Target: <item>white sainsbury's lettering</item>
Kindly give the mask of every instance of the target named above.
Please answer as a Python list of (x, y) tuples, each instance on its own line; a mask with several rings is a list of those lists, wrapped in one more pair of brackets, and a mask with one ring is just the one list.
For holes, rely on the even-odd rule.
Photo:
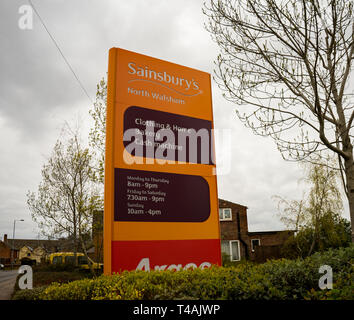
[[(156, 265), (154, 266), (154, 270), (160, 271), (167, 270), (173, 270), (177, 271), (182, 270), (182, 264), (173, 264), (169, 265), (160, 265), (162, 266)], [(150, 271), (150, 259), (148, 258), (145, 258), (141, 259), (136, 269), (137, 270), (138, 270)], [(183, 267), (183, 271), (191, 268), (195, 269), (198, 266), (194, 263), (188, 263)], [(211, 267), (211, 263), (207, 262), (204, 262), (199, 265), (200, 270), (201, 269), (207, 268)]]
[(145, 67), (138, 66), (133, 62), (128, 63), (128, 64), (129, 69), (128, 73), (134, 75), (157, 81), (176, 85), (188, 90), (191, 88), (195, 90), (199, 90), (199, 86), (197, 82), (193, 79), (192, 80), (188, 80), (178, 76), (168, 74), (166, 71), (162, 72), (158, 72), (154, 70), (149, 69), (146, 65)]

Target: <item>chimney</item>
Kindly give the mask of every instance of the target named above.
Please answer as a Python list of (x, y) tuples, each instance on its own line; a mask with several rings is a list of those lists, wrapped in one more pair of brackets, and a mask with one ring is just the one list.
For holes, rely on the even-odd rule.
[(7, 243), (7, 234), (4, 234), (4, 243)]

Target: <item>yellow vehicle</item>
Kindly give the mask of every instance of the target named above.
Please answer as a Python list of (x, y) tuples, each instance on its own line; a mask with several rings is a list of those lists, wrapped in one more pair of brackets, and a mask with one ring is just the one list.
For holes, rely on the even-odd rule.
[[(75, 264), (75, 261), (74, 252), (57, 252), (49, 255), (48, 260), (50, 264)], [(83, 253), (76, 253), (79, 267), (81, 269), (89, 270), (90, 269), (87, 258), (86, 257)], [(89, 258), (89, 259), (92, 264), (94, 270), (103, 270), (103, 264), (94, 262), (93, 260)]]

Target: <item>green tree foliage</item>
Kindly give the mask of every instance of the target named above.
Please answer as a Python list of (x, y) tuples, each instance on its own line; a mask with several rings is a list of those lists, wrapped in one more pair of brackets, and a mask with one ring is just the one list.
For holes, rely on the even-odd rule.
[(104, 183), (104, 175), (105, 153), (106, 122), (106, 111), (107, 89), (107, 85), (103, 77), (97, 85), (96, 100), (92, 108), (89, 112), (94, 122), (94, 126), (91, 128), (89, 136), (89, 143), (95, 157), (96, 166), (95, 164), (96, 172), (96, 180), (102, 184)]
[(88, 149), (82, 146), (79, 138), (78, 133), (68, 130), (66, 139), (57, 141), (55, 145), (51, 156), (43, 167), (42, 172), (42, 180), (39, 185), (37, 193), (28, 191), (27, 196), (27, 203), (34, 221), (37, 222), (43, 234), (49, 237), (59, 238), (64, 236), (73, 241), (74, 252), (76, 252), (81, 248), (86, 252), (87, 235), (91, 233), (93, 213), (102, 206), (100, 196), (95, 185), (92, 181), (93, 174), (92, 163), (92, 157)]
[(299, 257), (305, 258), (309, 252), (323, 251), (329, 248), (337, 248), (347, 246), (350, 244), (351, 238), (351, 233), (350, 222), (344, 218), (340, 217), (335, 217), (335, 219), (331, 218), (322, 220), (318, 232), (318, 240), (314, 242), (314, 230), (310, 226), (302, 228), (297, 234), (289, 238), (285, 243), (282, 249), (283, 256), (291, 259)]
[(279, 200), (280, 218), (290, 229), (298, 230), (296, 234), (288, 239), (283, 249), (284, 253), (289, 257), (305, 257), (310, 255), (314, 252), (348, 245), (350, 241), (350, 223), (341, 216), (343, 212), (343, 207), (341, 195), (337, 184), (338, 176), (338, 170), (333, 169), (330, 165), (334, 162), (328, 161), (326, 163), (306, 164), (304, 168), (307, 175), (305, 180), (311, 187), (307, 195), (301, 200), (287, 200), (280, 197), (275, 197)]

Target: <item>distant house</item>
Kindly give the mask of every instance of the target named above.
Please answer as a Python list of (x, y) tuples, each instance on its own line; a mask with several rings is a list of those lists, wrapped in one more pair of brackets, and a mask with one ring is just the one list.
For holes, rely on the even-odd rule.
[(11, 264), (11, 259), (13, 259), (13, 263), (20, 264), (22, 259), (29, 259), (38, 263), (41, 261), (46, 254), (63, 251), (72, 251), (72, 241), (65, 239), (61, 240), (21, 239), (9, 239), (5, 233), (3, 241), (0, 241), (0, 259), (1, 263), (6, 264)]
[(248, 232), (247, 207), (242, 205), (221, 199), (219, 199), (219, 213), (221, 240), (221, 249), (223, 253), (229, 256), (231, 261), (239, 261), (243, 258), (255, 261), (261, 262), (271, 258), (280, 258), (280, 251), (283, 244), (290, 236), (294, 234), (295, 230), (275, 231)]
[[(11, 263), (11, 247), (6, 244), (5, 242), (0, 240), (0, 263), (6, 265), (7, 265)], [(18, 256), (14, 257), (15, 258)]]
[(33, 249), (32, 247), (26, 245), (21, 248), (20, 247), (18, 259), (21, 261), (27, 260), (28, 261), (32, 261), (32, 264), (38, 264), (42, 262), (46, 257), (48, 253), (43, 247), (38, 246), (38, 247)]

